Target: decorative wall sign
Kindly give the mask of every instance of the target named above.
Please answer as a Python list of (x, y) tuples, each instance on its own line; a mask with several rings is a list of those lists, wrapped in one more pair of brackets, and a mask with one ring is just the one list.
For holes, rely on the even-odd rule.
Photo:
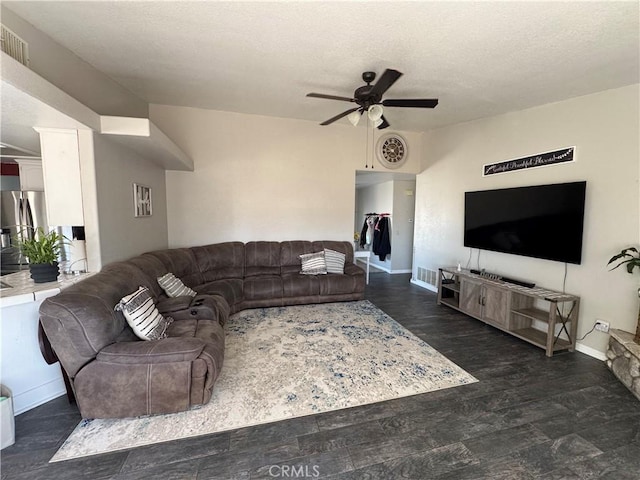
[(574, 158), (575, 146), (564, 148), (560, 150), (542, 153), (526, 157), (489, 164), (483, 165), (483, 176), (509, 172), (526, 169), (553, 165), (568, 162), (573, 162)]
[(134, 213), (135, 217), (147, 217), (152, 215), (152, 205), (151, 188), (149, 187), (133, 183), (134, 201)]

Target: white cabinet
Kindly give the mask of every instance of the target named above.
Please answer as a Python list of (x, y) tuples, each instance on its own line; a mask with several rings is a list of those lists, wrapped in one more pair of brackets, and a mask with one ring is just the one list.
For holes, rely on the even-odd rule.
[(15, 159), (19, 166), (19, 170), (21, 190), (26, 191), (44, 191), (44, 184), (42, 164), (41, 160)]
[(47, 208), (47, 216), (49, 225), (84, 226), (84, 220), (79, 148), (78, 131), (71, 129), (60, 129), (36, 128), (40, 136), (42, 162)]
[(46, 297), (56, 295), (60, 290), (56, 288), (49, 291), (39, 292), (38, 299), (34, 301), (34, 295), (30, 294), (31, 300), (14, 305), (2, 306), (0, 318), (2, 333), (0, 340), (0, 373), (2, 377), (2, 383), (10, 388), (13, 394), (14, 414), (19, 414), (60, 396), (65, 394), (66, 389), (59, 363), (48, 365), (42, 357), (38, 341), (39, 306)]

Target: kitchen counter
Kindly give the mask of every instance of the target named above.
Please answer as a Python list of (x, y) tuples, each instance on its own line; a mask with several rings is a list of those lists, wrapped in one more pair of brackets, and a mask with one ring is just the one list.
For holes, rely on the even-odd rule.
[(61, 273), (57, 281), (37, 284), (30, 278), (29, 269), (0, 277), (1, 282), (12, 287), (0, 289), (0, 307), (24, 304), (48, 297), (56, 294), (66, 287), (94, 274), (92, 273), (71, 274)]
[(67, 394), (59, 363), (51, 365), (46, 364), (40, 351), (38, 336), (39, 308), (43, 300), (57, 294), (67, 287), (93, 274), (87, 273), (76, 275), (60, 274), (57, 281), (38, 284), (33, 283), (28, 270), (18, 272), (0, 277), (0, 281), (13, 287), (0, 289), (0, 375), (3, 384), (12, 390), (14, 411), (16, 415), (42, 404), (52, 399)]

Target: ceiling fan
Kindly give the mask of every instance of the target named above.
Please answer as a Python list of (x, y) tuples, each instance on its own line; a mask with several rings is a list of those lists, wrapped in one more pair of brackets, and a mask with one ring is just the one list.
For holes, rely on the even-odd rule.
[(438, 104), (438, 99), (390, 99), (382, 100), (383, 94), (402, 76), (401, 72), (391, 69), (387, 69), (375, 84), (371, 85), (376, 76), (376, 72), (363, 72), (362, 79), (367, 84), (356, 89), (352, 98), (316, 93), (307, 93), (307, 97), (344, 101), (356, 103), (358, 106), (345, 111), (321, 123), (324, 127), (346, 116), (353, 125), (357, 125), (362, 114), (367, 111), (369, 118), (378, 129), (383, 129), (390, 126), (383, 114), (383, 107), (428, 108), (435, 108)]

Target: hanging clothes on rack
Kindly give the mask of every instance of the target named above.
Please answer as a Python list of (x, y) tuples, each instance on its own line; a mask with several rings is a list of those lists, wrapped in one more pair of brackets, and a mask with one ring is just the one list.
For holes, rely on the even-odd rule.
[(378, 256), (381, 261), (385, 261), (387, 255), (391, 254), (390, 232), (389, 214), (380, 214), (375, 225), (374, 230), (373, 253)]
[(361, 248), (365, 248), (367, 245), (371, 245), (373, 238), (373, 234), (377, 217), (377, 213), (365, 213), (365, 218), (361, 232), (360, 237), (359, 244)]
[(377, 214), (373, 214), (369, 216), (368, 216), (366, 220), (368, 227), (366, 235), (366, 241), (367, 245), (371, 245), (373, 243), (375, 226), (377, 219)]

